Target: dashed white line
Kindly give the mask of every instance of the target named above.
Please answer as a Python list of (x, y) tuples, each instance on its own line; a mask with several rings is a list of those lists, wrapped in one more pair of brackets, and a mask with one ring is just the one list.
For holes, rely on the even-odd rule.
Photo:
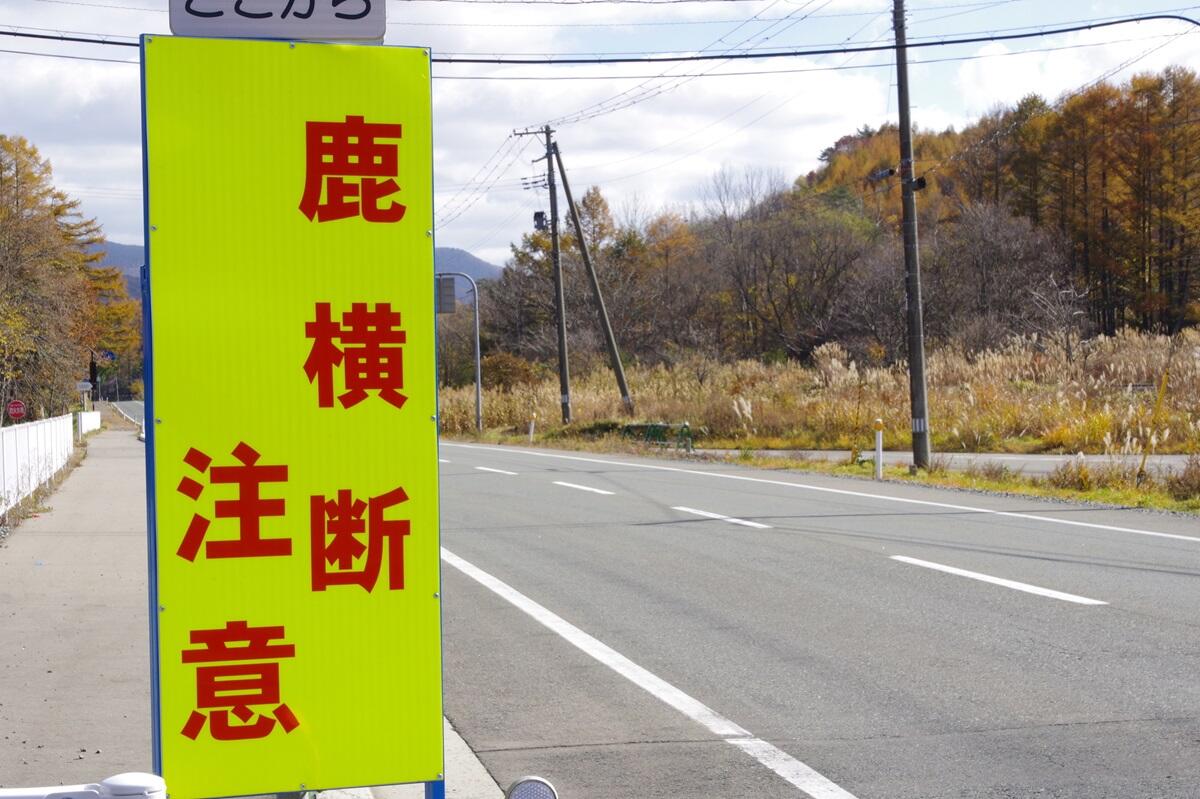
[(1084, 605), (1107, 605), (1107, 602), (1062, 592), (1033, 585), (988, 575), (955, 567), (904, 556), (890, 556), (893, 560), (1005, 587), (1024, 592)]
[(439, 458), (439, 463), (443, 463), (448, 464), (452, 462), (450, 460), (444, 459)]
[(743, 526), (759, 529), (771, 529), (770, 525), (765, 524), (719, 514), (691, 508), (680, 506), (674, 506), (673, 509), (679, 511)]
[(558, 481), (553, 481), (554, 484), (561, 486), (604, 495), (613, 495), (614, 492), (568, 482)]
[(571, 644), (730, 744), (745, 752), (788, 782), (814, 799), (856, 799), (851, 794), (812, 768), (766, 741), (755, 737), (748, 731), (568, 622), (500, 580), (443, 548), (441, 552), (442, 560), (495, 593)]
[[(1200, 537), (1052, 517), (1017, 511), (1006, 511), (952, 503), (893, 496), (860, 491), (719, 472), (684, 468), (533, 451), (504, 447), (503, 452), (531, 456), (635, 468), (639, 469), (669, 472), (779, 486), (836, 495), (857, 497), (927, 507), (931, 507), (1004, 517), (1030, 520), (1061, 525), (1118, 532), (1168, 539), (1200, 542)], [(495, 451), (493, 447), (477, 445), (442, 443), (446, 446)]]
[(474, 469), (481, 471), (506, 475), (513, 476), (517, 475), (518, 473), (511, 471), (489, 467), (475, 466)]

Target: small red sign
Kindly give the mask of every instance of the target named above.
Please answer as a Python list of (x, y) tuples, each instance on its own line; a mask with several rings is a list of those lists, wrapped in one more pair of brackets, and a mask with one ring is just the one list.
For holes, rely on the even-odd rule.
[(23, 418), (26, 414), (26, 406), (24, 402), (20, 400), (11, 400), (7, 406), (7, 412), (10, 418), (17, 420)]

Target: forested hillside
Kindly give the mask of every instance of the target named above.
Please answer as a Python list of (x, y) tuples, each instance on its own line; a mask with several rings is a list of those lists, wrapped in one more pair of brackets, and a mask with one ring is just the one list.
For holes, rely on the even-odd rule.
[[(915, 139), (917, 171), (929, 184), (918, 196), (926, 329), (930, 347), (954, 343), (971, 352), (995, 345), (1008, 335), (1038, 335), (1065, 343), (1126, 328), (1169, 334), (1200, 321), (1200, 138), (1200, 83), (1189, 69), (1171, 68), (1118, 85), (1100, 84), (1054, 101), (1030, 95), (1014, 107), (998, 108), (962, 131), (920, 132)], [(898, 177), (886, 175), (899, 158), (895, 128), (863, 129), (836, 142), (822, 154), (820, 169), (795, 179), (781, 173), (721, 171), (693, 206), (615, 218), (599, 187), (590, 189), (579, 203), (623, 355), (653, 364), (697, 353), (720, 359), (808, 359), (819, 345), (836, 341), (863, 363), (887, 363), (904, 358), (904, 297)], [(484, 292), (485, 349), (547, 363), (555, 348), (548, 233), (525, 234), (502, 277)], [(565, 232), (562, 243), (573, 362), (585, 368), (600, 352), (598, 329), (573, 236)], [(465, 320), (445, 321), (446, 379), (465, 380)]]

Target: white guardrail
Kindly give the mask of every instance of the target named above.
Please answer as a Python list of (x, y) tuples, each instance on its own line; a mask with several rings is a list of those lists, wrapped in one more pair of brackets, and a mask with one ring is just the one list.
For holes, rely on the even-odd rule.
[(67, 464), (73, 452), (74, 444), (74, 426), (72, 414), (0, 428), (0, 512), (7, 511), (32, 493)]
[(101, 428), (101, 414), (98, 410), (88, 412), (80, 412), (76, 414), (79, 418), (79, 435), (85, 435)]
[(110, 403), (109, 407), (117, 412), (121, 416), (129, 422), (133, 424), (141, 426), (144, 423), (135, 419), (127, 413), (116, 403)]

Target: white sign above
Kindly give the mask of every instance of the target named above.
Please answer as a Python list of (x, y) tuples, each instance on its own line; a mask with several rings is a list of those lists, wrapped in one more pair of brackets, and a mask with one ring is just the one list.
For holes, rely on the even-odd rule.
[(381, 41), (386, 31), (386, 0), (169, 0), (170, 29), (175, 35), (217, 38), (245, 38), (308, 41)]

